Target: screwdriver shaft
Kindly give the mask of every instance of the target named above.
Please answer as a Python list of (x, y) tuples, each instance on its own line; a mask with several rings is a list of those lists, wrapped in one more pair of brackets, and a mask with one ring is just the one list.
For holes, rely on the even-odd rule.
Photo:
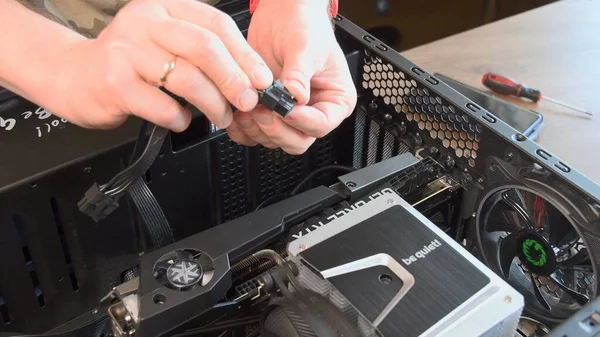
[(591, 113), (587, 111), (576, 107), (569, 104), (564, 103), (554, 99), (547, 97), (544, 96), (543, 99), (565, 107), (569, 108), (573, 110), (578, 111), (587, 115), (592, 116), (592, 113)]

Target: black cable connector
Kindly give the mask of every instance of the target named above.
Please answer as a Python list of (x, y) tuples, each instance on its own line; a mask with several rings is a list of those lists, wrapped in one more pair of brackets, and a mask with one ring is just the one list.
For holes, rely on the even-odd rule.
[(283, 85), (278, 79), (268, 88), (263, 90), (259, 90), (259, 103), (271, 110), (276, 112), (283, 117), (287, 116), (293, 108), (297, 103), (297, 101), (294, 97)]
[(119, 207), (117, 200), (107, 195), (101, 191), (98, 184), (93, 184), (86, 192), (83, 198), (78, 203), (79, 210), (89, 216), (95, 221), (97, 222), (105, 218)]

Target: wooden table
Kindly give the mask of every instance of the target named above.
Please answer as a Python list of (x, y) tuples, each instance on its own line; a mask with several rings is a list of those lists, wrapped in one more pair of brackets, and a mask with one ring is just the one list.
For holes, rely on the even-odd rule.
[(430, 73), (437, 72), (481, 89), (486, 89), (481, 84), (481, 75), (487, 71), (499, 72), (541, 90), (545, 95), (582, 108), (595, 114), (590, 120), (582, 115), (547, 101), (534, 104), (518, 99), (506, 98), (512, 102), (540, 112), (544, 115), (545, 126), (538, 140), (539, 144), (596, 182), (600, 182), (600, 87), (600, 0), (565, 0), (422, 46), (401, 53)]

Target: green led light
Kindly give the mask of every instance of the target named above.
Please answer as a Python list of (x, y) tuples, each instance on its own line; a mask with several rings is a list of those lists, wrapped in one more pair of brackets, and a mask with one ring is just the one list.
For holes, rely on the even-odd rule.
[(537, 267), (543, 267), (547, 262), (547, 255), (545, 250), (543, 246), (537, 240), (533, 239), (525, 239), (522, 244), (522, 250), (524, 255), (528, 261), (528, 262)]

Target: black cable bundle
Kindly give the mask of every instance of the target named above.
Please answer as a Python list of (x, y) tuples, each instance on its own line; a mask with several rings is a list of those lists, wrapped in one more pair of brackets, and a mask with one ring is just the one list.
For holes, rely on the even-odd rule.
[(150, 167), (160, 152), (163, 143), (168, 133), (167, 129), (144, 121), (140, 130), (128, 167), (113, 177), (110, 181), (101, 185), (95, 184), (86, 192), (84, 197), (78, 204), (80, 210), (90, 216), (93, 220), (97, 222), (103, 219), (111, 213), (119, 206), (118, 201), (136, 181), (142, 177)]

